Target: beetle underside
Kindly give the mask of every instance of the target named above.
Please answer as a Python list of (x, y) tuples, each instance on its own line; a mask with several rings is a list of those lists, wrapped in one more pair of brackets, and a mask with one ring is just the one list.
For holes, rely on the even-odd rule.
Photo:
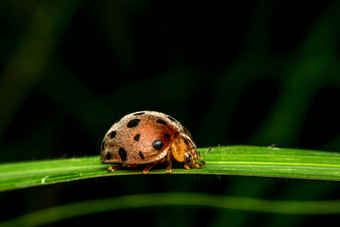
[[(166, 173), (170, 173), (171, 171), (172, 163), (171, 152), (169, 152), (167, 156), (163, 158), (158, 161), (148, 164), (146, 166), (143, 170), (143, 174), (147, 174), (150, 170), (152, 168), (156, 165), (158, 164), (167, 163), (167, 166)], [(141, 166), (138, 164), (127, 164), (123, 163), (116, 166), (110, 166), (108, 169), (108, 171), (115, 171), (122, 168), (127, 167), (134, 167)]]
[[(172, 156), (171, 152), (172, 151), (168, 152), (167, 156), (163, 158), (158, 161), (145, 165), (147, 166), (143, 169), (143, 173), (144, 175), (148, 173), (155, 165), (160, 164), (167, 163), (166, 173), (170, 174), (172, 170), (172, 161), (173, 161), (177, 160)], [(190, 163), (185, 163), (184, 166), (186, 169), (197, 168), (201, 168), (205, 165), (205, 161), (201, 161), (204, 157), (211, 149), (208, 149), (203, 156), (198, 158), (199, 161), (197, 161)], [(141, 165), (139, 164), (128, 164), (122, 163), (116, 166), (110, 166), (108, 169), (108, 171), (112, 172), (125, 167), (137, 167)]]

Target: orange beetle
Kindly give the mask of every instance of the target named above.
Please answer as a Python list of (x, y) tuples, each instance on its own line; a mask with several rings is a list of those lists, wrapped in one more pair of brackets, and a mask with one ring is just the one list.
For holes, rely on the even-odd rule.
[(189, 132), (176, 120), (172, 117), (163, 113), (152, 111), (139, 111), (125, 116), (114, 124), (105, 135), (101, 147), (101, 162), (105, 164), (111, 163), (121, 165), (109, 167), (109, 171), (114, 171), (123, 167), (135, 167), (139, 165), (147, 165), (142, 173), (147, 174), (153, 166), (159, 163), (167, 163), (166, 173), (171, 173), (172, 161), (183, 162), (186, 169), (195, 168), (201, 168), (205, 163), (201, 160), (200, 153), (198, 152)]

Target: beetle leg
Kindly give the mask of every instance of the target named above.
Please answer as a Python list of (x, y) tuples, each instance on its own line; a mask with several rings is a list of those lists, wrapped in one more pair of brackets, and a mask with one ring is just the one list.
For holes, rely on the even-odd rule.
[(126, 164), (119, 164), (121, 165), (114, 166), (110, 166), (108, 169), (109, 172), (112, 172), (122, 168), (126, 166)]
[(172, 169), (171, 170), (172, 164), (172, 159), (171, 161), (170, 151), (167, 156), (167, 166), (166, 173), (169, 174), (171, 173)]
[(155, 162), (153, 163), (152, 163), (146, 166), (146, 167), (143, 171), (143, 173), (144, 175), (148, 173), (152, 167), (153, 167), (159, 162)]

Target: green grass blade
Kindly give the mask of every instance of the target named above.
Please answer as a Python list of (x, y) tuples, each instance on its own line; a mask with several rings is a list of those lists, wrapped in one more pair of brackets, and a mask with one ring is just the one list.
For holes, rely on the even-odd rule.
[[(340, 180), (340, 153), (291, 149), (283, 149), (268, 147), (242, 146), (230, 146), (228, 147), (215, 147), (210, 151), (205, 158), (206, 164), (205, 168), (187, 170), (180, 166), (173, 169), (172, 174), (204, 174), (227, 175), (238, 175), (261, 176), (282, 177), (331, 180)], [(102, 165), (99, 160), (99, 156), (90, 156), (92, 157), (61, 159), (0, 164), (0, 190), (6, 190), (76, 180), (97, 177), (124, 175), (131, 175), (142, 174), (141, 169), (123, 169), (109, 173), (107, 169), (109, 165)], [(149, 174), (165, 174), (165, 168), (153, 168)], [(201, 153), (206, 151), (206, 149), (200, 149)]]
[(74, 217), (103, 212), (118, 210), (146, 207), (151, 207), (175, 205), (194, 206), (228, 209), (242, 210), (282, 214), (301, 214), (305, 215), (320, 214), (340, 214), (340, 200), (324, 201), (286, 201), (264, 200), (251, 198), (230, 196), (217, 195), (194, 193), (154, 193), (152, 194), (129, 195), (95, 200), (83, 201), (51, 208), (36, 212), (31, 213), (0, 223), (1, 226), (34, 226), (46, 224)]

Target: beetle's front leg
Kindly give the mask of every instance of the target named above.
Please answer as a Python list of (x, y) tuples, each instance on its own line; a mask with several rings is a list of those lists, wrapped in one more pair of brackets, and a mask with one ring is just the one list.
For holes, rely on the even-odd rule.
[(171, 152), (168, 152), (167, 157), (167, 166), (166, 173), (169, 174), (171, 173), (172, 169), (171, 170), (172, 165), (172, 161), (171, 156), (170, 157)]

